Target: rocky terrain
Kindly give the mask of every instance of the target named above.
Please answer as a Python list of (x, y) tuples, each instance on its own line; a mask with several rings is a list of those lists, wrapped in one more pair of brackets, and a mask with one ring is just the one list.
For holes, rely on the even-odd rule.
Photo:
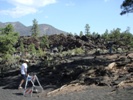
[[(85, 90), (89, 88), (89, 86), (99, 87), (104, 88), (102, 87), (106, 87), (110, 88), (110, 92), (116, 92), (122, 89), (123, 90), (128, 89), (132, 91), (133, 83), (133, 52), (127, 50), (130, 49), (123, 45), (117, 44), (117, 41), (114, 45), (114, 49), (115, 48), (112, 53), (108, 53), (108, 49), (106, 47), (106, 42), (98, 37), (88, 37), (84, 36), (80, 37), (76, 36), (76, 37), (70, 35), (66, 36), (61, 34), (62, 35), (53, 35), (49, 37), (49, 42), (51, 47), (50, 49), (44, 48), (44, 49), (48, 51), (45, 56), (37, 57), (32, 56), (34, 55), (26, 54), (28, 55), (27, 57), (30, 61), (28, 72), (31, 74), (35, 73), (38, 77), (44, 89), (44, 94), (40, 94), (39, 97), (48, 96), (61, 95), (62, 93), (66, 94), (66, 93)], [(4, 89), (17, 89), (20, 79), (20, 71), (19, 67), (16, 67), (15, 70), (10, 70), (6, 72), (1, 76), (0, 81), (0, 86)], [(38, 48), (39, 42), (34, 41), (39, 41), (30, 38), (26, 38), (24, 42), (25, 46), (32, 42), (36, 43), (36, 48)], [(20, 60), (19, 59), (16, 66), (20, 66), (21, 64)], [(19, 51), (19, 44), (18, 43), (16, 47)], [(81, 49), (76, 49), (79, 48)], [(74, 51), (72, 50), (75, 49)], [(74, 87), (76, 88), (71, 88)]]

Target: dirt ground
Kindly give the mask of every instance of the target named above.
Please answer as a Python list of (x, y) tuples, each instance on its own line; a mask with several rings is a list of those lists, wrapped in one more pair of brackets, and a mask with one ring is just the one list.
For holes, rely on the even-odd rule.
[(43, 89), (45, 90), (41, 93), (33, 93), (33, 94), (32, 98), (30, 95), (23, 96), (22, 94), (23, 92), (22, 90), (14, 89), (3, 89), (3, 87), (0, 87), (0, 100), (133, 100), (133, 88), (130, 87), (130, 89), (126, 88), (127, 89), (121, 89), (114, 91), (113, 92), (112, 88), (104, 86), (104, 87), (95, 86), (95, 85), (88, 86), (84, 86), (76, 84), (71, 84), (73, 85), (66, 85), (60, 88), (60, 89), (53, 90)]

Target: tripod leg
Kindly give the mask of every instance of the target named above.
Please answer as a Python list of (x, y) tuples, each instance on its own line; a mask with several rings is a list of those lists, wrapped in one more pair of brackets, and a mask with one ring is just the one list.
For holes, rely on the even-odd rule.
[(25, 95), (26, 87), (27, 89), (28, 79), (26, 79), (26, 81), (26, 82), (23, 95)]

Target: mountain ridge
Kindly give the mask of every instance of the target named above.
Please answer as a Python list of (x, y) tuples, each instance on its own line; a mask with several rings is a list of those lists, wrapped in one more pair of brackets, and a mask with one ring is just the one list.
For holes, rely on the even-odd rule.
[[(31, 36), (32, 32), (31, 34), (31, 30), (32, 26), (26, 26), (20, 22), (18, 21), (14, 22), (4, 22), (6, 23), (0, 22), (0, 28), (3, 28), (7, 26), (5, 25), (12, 24), (13, 26), (16, 33), (17, 31), (20, 35), (21, 36)], [(68, 33), (66, 32), (56, 28), (51, 25), (47, 24), (38, 24), (39, 30), (39, 36), (48, 35), (59, 34), (63, 33), (64, 34)]]

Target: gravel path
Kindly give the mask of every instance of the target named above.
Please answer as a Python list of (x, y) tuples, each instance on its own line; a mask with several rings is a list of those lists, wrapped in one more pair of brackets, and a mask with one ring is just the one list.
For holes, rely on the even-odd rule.
[(13, 89), (2, 89), (4, 88), (0, 87), (0, 100), (133, 100), (133, 88), (128, 89), (124, 89), (117, 91), (111, 92), (111, 89), (107, 87), (95, 87), (91, 86), (86, 89), (81, 91), (68, 93), (66, 94), (62, 94), (54, 96), (47, 97), (46, 94), (45, 96), (47, 90), (44, 90), (44, 95), (41, 94), (41, 97), (38, 96), (38, 94), (33, 93), (33, 97), (27, 96), (26, 97), (22, 95), (22, 91), (21, 90)]

